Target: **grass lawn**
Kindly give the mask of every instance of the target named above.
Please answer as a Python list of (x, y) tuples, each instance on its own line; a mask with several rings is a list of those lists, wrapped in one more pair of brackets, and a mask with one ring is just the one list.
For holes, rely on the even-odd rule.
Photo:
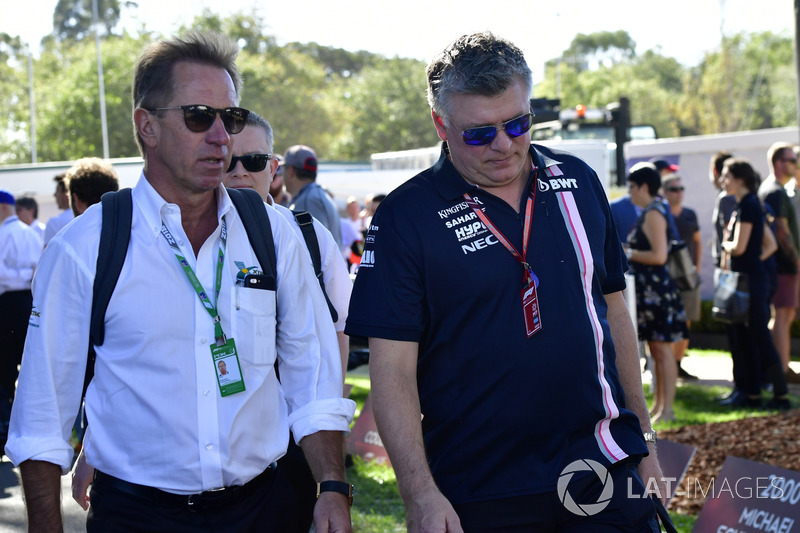
[[(354, 532), (359, 533), (406, 532), (404, 507), (398, 493), (395, 475), (390, 467), (366, 463), (358, 457), (354, 457), (354, 463), (347, 473), (349, 482), (355, 486), (355, 501), (351, 512)], [(679, 422), (655, 425), (657, 430), (689, 425), (721, 422), (753, 416), (751, 411), (733, 410), (718, 405), (715, 398), (727, 390), (722, 387), (713, 387), (683, 382), (676, 393), (675, 410)], [(358, 404), (357, 417), (370, 390), (369, 376), (351, 373), (345, 381), (353, 386), (350, 397)], [(690, 533), (697, 517), (670, 512), (679, 533)], [(707, 357), (730, 358), (730, 353), (710, 350), (690, 350), (690, 357)], [(649, 404), (652, 400), (649, 387), (645, 384), (645, 394)], [(800, 407), (800, 398), (791, 397), (793, 407)]]

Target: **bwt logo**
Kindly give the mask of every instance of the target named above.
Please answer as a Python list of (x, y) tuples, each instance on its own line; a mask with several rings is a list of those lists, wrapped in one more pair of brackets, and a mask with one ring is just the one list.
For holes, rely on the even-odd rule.
[[(583, 460), (576, 460), (565, 467), (560, 474), (557, 484), (557, 492), (560, 500), (566, 509), (576, 515), (581, 516), (592, 516), (597, 514), (603, 510), (609, 503), (613, 494), (613, 481), (604, 466), (597, 462), (589, 459)], [(593, 471), (599, 478), (603, 486), (602, 491), (596, 503), (578, 504), (574, 501), (567, 489), (575, 472)]]
[(578, 187), (576, 178), (558, 178), (557, 179), (543, 180), (539, 180), (539, 188), (542, 192), (546, 192), (550, 190), (556, 191), (562, 189), (577, 189)]

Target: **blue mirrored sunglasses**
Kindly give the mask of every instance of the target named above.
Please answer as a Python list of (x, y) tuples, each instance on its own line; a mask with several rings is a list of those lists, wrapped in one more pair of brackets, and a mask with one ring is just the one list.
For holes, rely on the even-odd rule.
[[(482, 146), (491, 143), (497, 135), (498, 128), (495, 126), (481, 126), (483, 127), (472, 128), (464, 130), (461, 135), (465, 144), (473, 146)], [(529, 131), (532, 125), (532, 113), (528, 113), (509, 120), (500, 125), (509, 137), (514, 138), (520, 136)]]

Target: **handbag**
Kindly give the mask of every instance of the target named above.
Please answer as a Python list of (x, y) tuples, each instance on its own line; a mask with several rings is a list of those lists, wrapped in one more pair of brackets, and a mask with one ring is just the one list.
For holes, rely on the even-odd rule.
[(685, 242), (674, 240), (671, 241), (666, 266), (669, 273), (679, 291), (688, 291), (693, 290), (699, 286), (700, 279)]
[(738, 324), (747, 322), (750, 302), (749, 283), (747, 274), (719, 268), (715, 272), (715, 286), (712, 310), (712, 318), (720, 322), (731, 324)]

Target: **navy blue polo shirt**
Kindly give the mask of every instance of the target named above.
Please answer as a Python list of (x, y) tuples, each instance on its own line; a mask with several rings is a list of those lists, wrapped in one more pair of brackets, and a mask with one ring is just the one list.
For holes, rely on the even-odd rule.
[(528, 338), (522, 310), (522, 266), (487, 229), (462, 197), (469, 192), (494, 225), (521, 251), (525, 197), (520, 215), (502, 200), (462, 179), (444, 153), (434, 166), (411, 179), (387, 196), (374, 216), (353, 291), (346, 328), (348, 334), (420, 343), (417, 372), (425, 446), (433, 476), (444, 495), (454, 503), (490, 500), (555, 490), (560, 471), (574, 460), (591, 459), (607, 465), (647, 452), (637, 416), (625, 408), (625, 398), (618, 380), (604, 294), (623, 290), (626, 265), (605, 193), (594, 171), (573, 155), (532, 144), (531, 153), (538, 172), (532, 230), (527, 259), (537, 277), (542, 329)]

